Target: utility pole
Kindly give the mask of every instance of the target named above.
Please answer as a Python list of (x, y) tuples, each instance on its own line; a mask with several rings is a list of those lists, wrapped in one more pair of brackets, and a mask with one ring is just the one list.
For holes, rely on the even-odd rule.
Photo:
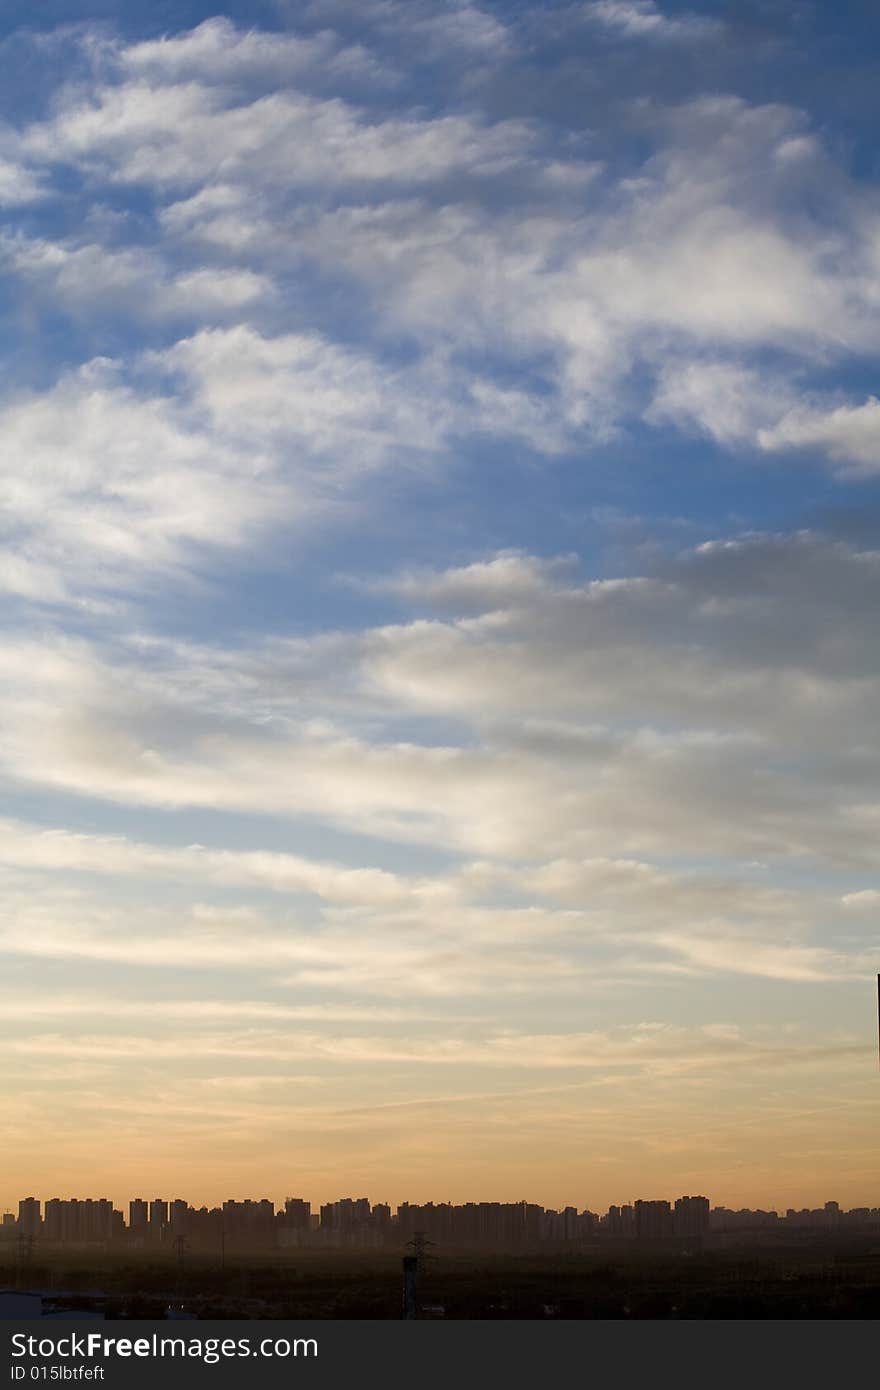
[(186, 1240), (184, 1234), (179, 1234), (175, 1239), (177, 1274), (177, 1292), (179, 1297), (182, 1292), (186, 1245)]
[(402, 1262), (403, 1276), (403, 1295), (402, 1318), (406, 1320), (415, 1320), (418, 1315), (417, 1286), (418, 1258), (413, 1255), (404, 1255)]

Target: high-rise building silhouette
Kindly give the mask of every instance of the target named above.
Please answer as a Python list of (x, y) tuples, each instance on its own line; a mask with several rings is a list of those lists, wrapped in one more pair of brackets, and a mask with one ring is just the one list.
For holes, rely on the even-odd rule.
[(635, 1213), (635, 1233), (638, 1239), (653, 1239), (670, 1236), (673, 1232), (673, 1216), (670, 1204), (667, 1200), (637, 1200), (634, 1205)]
[(27, 1237), (33, 1238), (39, 1235), (41, 1230), (41, 1204), (39, 1200), (33, 1197), (26, 1197), (19, 1202), (18, 1215), (18, 1228), (20, 1233)]
[(168, 1202), (161, 1198), (154, 1198), (149, 1205), (149, 1232), (151, 1240), (155, 1242), (161, 1241), (168, 1226)]
[(129, 1227), (132, 1232), (145, 1237), (148, 1229), (148, 1204), (146, 1200), (139, 1198), (130, 1200), (129, 1207)]
[(710, 1200), (703, 1196), (682, 1196), (675, 1201), (673, 1217), (673, 1231), (675, 1235), (687, 1237), (701, 1237), (709, 1228)]
[(301, 1230), (309, 1230), (311, 1223), (311, 1203), (301, 1198), (289, 1198), (285, 1202), (285, 1223), (290, 1229)]

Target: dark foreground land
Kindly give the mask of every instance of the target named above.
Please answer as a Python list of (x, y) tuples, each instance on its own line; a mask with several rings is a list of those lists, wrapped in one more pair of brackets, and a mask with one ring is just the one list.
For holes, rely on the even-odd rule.
[[(880, 1315), (880, 1247), (866, 1243), (841, 1247), (702, 1251), (585, 1251), (560, 1255), (497, 1255), (436, 1250), (417, 1278), (420, 1317), (456, 1319), (872, 1319)], [(223, 1266), (215, 1257), (109, 1253), (49, 1249), (37, 1252), (24, 1265), (0, 1254), (0, 1286), (50, 1291), (58, 1307), (102, 1312), (106, 1318), (163, 1318), (170, 1304), (196, 1318), (398, 1319), (401, 1315), (401, 1252), (295, 1251), (227, 1257)]]

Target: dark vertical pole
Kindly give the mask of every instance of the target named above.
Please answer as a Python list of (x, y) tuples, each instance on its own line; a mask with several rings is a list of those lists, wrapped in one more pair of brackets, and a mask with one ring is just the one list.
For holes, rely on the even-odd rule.
[(415, 1319), (417, 1315), (416, 1280), (418, 1265), (418, 1257), (414, 1255), (405, 1255), (402, 1262), (403, 1270), (403, 1305), (402, 1318), (407, 1319)]

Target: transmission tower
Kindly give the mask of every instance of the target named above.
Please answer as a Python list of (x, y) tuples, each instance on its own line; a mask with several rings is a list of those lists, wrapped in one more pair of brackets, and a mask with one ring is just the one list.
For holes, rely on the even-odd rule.
[(427, 1262), (433, 1257), (427, 1252), (434, 1247), (435, 1243), (429, 1239), (424, 1231), (416, 1231), (405, 1246), (416, 1260), (416, 1269), (418, 1273), (425, 1273), (427, 1266)]

